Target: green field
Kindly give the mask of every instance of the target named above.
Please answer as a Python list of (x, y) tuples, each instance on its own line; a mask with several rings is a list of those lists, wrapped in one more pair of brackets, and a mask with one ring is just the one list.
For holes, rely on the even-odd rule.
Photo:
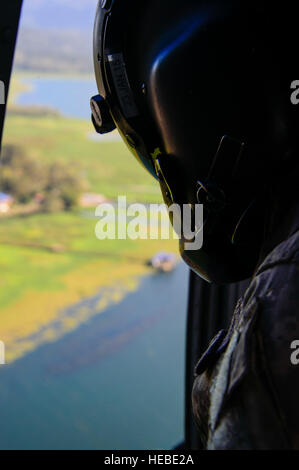
[[(80, 209), (73, 213), (39, 214), (0, 218), (0, 263), (1, 267), (0, 290), (0, 339), (6, 343), (7, 362), (15, 360), (44, 342), (55, 340), (88, 319), (92, 312), (82, 311), (74, 318), (62, 318), (58, 329), (50, 326), (60, 318), (63, 309), (93, 295), (101, 289), (107, 289), (98, 311), (104, 310), (112, 302), (118, 302), (129, 292), (137, 288), (142, 277), (151, 272), (145, 262), (159, 250), (177, 252), (177, 241), (132, 240), (111, 240), (99, 241), (95, 235), (96, 219), (84, 216)], [(79, 167), (89, 182), (89, 191), (100, 193), (111, 199), (116, 199), (118, 195), (127, 195), (128, 201), (141, 202), (162, 202), (157, 184), (133, 158), (122, 142), (93, 142), (87, 137), (92, 128), (88, 122), (60, 117), (25, 117), (21, 115), (8, 115), (5, 128), (4, 144), (20, 145), (42, 161), (49, 162), (60, 160)]]
[(129, 201), (148, 202), (157, 202), (161, 201), (160, 189), (157, 182), (148, 174), (144, 170), (131, 154), (122, 141), (113, 141), (101, 142), (93, 141), (88, 137), (93, 131), (92, 123), (82, 120), (69, 119), (62, 117), (47, 117), (21, 116), (13, 116), (7, 115), (5, 130), (5, 144), (15, 144), (25, 147), (26, 152), (46, 162), (62, 161), (80, 168), (88, 180), (90, 185), (89, 190), (103, 194), (109, 198), (116, 199), (118, 195), (127, 195)]

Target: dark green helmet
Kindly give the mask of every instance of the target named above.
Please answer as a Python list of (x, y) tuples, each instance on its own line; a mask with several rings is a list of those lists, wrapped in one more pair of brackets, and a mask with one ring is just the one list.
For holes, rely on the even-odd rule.
[(116, 127), (133, 154), (160, 183), (165, 202), (169, 205), (173, 203), (194, 205), (200, 203), (204, 204), (204, 242), (201, 250), (185, 251), (183, 238), (180, 243), (182, 257), (200, 275), (207, 280), (221, 283), (237, 281), (251, 276), (256, 266), (263, 238), (263, 231), (269, 195), (280, 181), (282, 194), (288, 186), (285, 182), (289, 170), (297, 160), (299, 112), (290, 99), (292, 82), (299, 77), (298, 62), (292, 54), (297, 28), (286, 2), (280, 7), (266, 1), (255, 2), (251, 1), (149, 0), (101, 0), (97, 10), (94, 35), (94, 57), (96, 77), (100, 95), (92, 99), (93, 121), (98, 132), (109, 132)]

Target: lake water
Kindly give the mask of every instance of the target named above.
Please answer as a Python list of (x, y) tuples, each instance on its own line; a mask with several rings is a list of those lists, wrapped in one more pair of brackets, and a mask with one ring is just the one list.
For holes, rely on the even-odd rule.
[(85, 119), (90, 119), (91, 112), (89, 103), (92, 96), (98, 93), (95, 79), (91, 78), (65, 78), (56, 77), (52, 78), (21, 78), (22, 82), (30, 87), (30, 91), (22, 93), (18, 96), (17, 103), (21, 105), (39, 105), (48, 106), (57, 109), (62, 115)]
[[(56, 342), (44, 345), (11, 365), (0, 366), (0, 414), (1, 418), (0, 437), (0, 449), (170, 449), (182, 441), (184, 436), (184, 386), (185, 330), (188, 282), (188, 268), (180, 263), (174, 272), (167, 274), (157, 274), (144, 278), (137, 292), (129, 294), (122, 302), (93, 317), (85, 324)], [(90, 119), (89, 98), (97, 92), (95, 81), (86, 79), (43, 78), (39, 79), (24, 79), (32, 88), (32, 92), (20, 94), (17, 104), (50, 106), (59, 110), (61, 114), (77, 118)], [(94, 309), (99, 297), (82, 301), (88, 309)], [(70, 316), (77, 306), (70, 306), (67, 312)]]
[[(184, 381), (185, 335), (188, 271), (182, 262), (171, 274), (155, 274), (144, 278), (138, 291), (130, 294), (120, 303), (95, 316), (88, 322), (56, 342), (44, 345), (12, 364), (0, 367), (0, 414), (1, 418), (0, 437), (0, 449), (170, 449), (184, 439)], [(98, 298), (85, 299), (86, 307), (92, 309), (98, 302)], [(70, 316), (76, 305), (69, 309)]]

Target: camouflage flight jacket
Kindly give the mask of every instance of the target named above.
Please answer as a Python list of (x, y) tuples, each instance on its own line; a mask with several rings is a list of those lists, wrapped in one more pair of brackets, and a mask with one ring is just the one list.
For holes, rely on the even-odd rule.
[(218, 333), (197, 365), (192, 397), (194, 413), (204, 445), (207, 449), (299, 449), (299, 365), (293, 365), (291, 361), (291, 343), (299, 338), (299, 230), (289, 238), (278, 245), (266, 258), (257, 271), (247, 291), (237, 304), (229, 330)]

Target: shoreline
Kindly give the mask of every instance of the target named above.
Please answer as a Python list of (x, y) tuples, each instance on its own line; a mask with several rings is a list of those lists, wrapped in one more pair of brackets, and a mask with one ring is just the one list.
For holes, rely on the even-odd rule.
[(76, 73), (78, 74), (74, 74), (50, 72), (48, 73), (44, 71), (28, 71), (17, 69), (15, 69), (12, 74), (12, 78), (27, 78), (32, 79), (37, 78), (61, 79), (76, 80), (94, 80), (95, 82), (95, 78), (92, 73), (82, 74)]
[(40, 105), (32, 103), (33, 104), (20, 104), (19, 101), (21, 95), (34, 93), (35, 87), (35, 81), (44, 80), (53, 80), (71, 82), (91, 82), (94, 80), (96, 91), (96, 83), (94, 78), (90, 75), (82, 75), (74, 76), (50, 74), (40, 74), (36, 75), (32, 72), (26, 73), (17, 73), (19, 72), (13, 74), (10, 86), (8, 100), (8, 114), (10, 109), (18, 114), (22, 115), (22, 111), (23, 109), (26, 116), (31, 109), (34, 116), (34, 110), (43, 109), (58, 113), (56, 117), (62, 117), (67, 119), (90, 122), (90, 118), (81, 116), (70, 115), (62, 113), (58, 108), (54, 106)]

